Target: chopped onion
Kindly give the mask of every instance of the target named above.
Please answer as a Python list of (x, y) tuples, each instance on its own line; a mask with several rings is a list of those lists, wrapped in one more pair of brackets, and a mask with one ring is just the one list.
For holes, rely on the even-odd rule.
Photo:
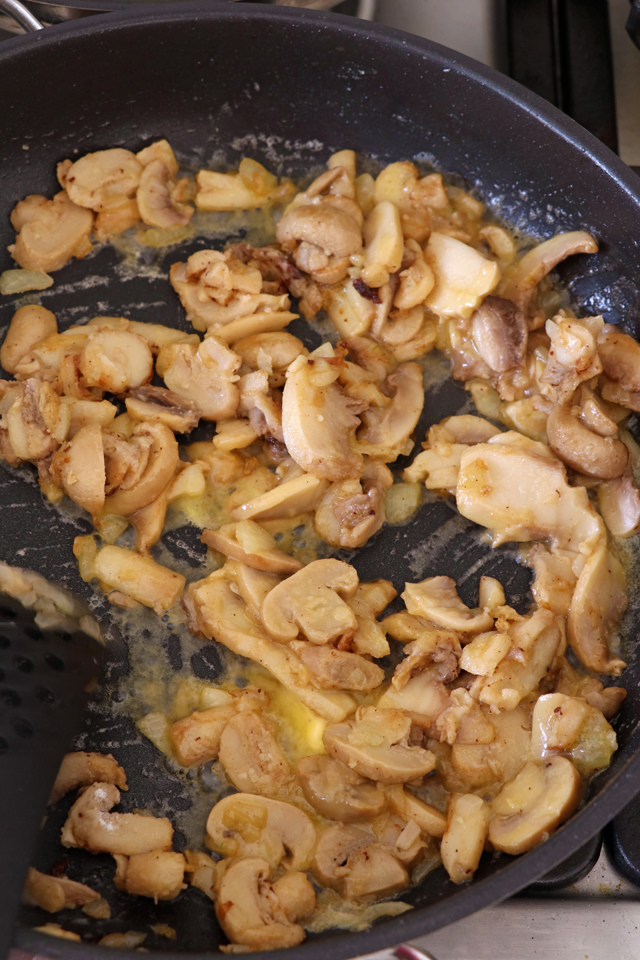
[(19, 294), (29, 291), (46, 289), (52, 286), (54, 282), (53, 278), (48, 274), (42, 271), (22, 269), (11, 269), (3, 272), (0, 276), (0, 294), (5, 295)]
[(385, 508), (387, 521), (392, 524), (404, 522), (410, 518), (420, 506), (422, 493), (422, 485), (418, 483), (397, 483), (390, 487), (386, 495)]
[(191, 224), (162, 228), (157, 228), (153, 227), (145, 230), (139, 229), (136, 233), (136, 240), (141, 244), (153, 248), (161, 248), (179, 243), (194, 236), (195, 234), (195, 229)]

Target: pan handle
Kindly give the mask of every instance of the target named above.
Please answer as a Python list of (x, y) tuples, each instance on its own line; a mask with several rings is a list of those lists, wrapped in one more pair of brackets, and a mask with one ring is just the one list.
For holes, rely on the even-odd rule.
[(43, 24), (18, 0), (0, 0), (0, 8), (2, 8), (27, 32), (34, 32), (43, 29)]

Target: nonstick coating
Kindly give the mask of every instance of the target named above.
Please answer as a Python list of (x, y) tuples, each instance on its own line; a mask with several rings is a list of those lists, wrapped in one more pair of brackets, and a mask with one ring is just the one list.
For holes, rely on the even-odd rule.
[[(331, 15), (266, 6), (183, 4), (124, 14), (110, 14), (6, 42), (0, 48), (0, 86), (4, 106), (0, 118), (0, 228), (3, 247), (13, 239), (7, 217), (16, 199), (30, 193), (54, 194), (56, 161), (119, 144), (135, 149), (166, 136), (183, 157), (199, 164), (237, 161), (244, 152), (285, 173), (299, 174), (346, 146), (384, 160), (418, 157), (459, 176), (515, 227), (544, 238), (562, 230), (591, 229), (602, 244), (598, 257), (575, 257), (561, 273), (579, 310), (636, 330), (639, 294), (634, 280), (640, 273), (640, 201), (637, 178), (610, 152), (568, 118), (517, 85), (478, 64), (434, 44), (387, 29)], [(629, 691), (618, 727), (620, 747), (610, 768), (594, 781), (590, 802), (546, 843), (520, 859), (486, 857), (471, 885), (457, 888), (438, 870), (405, 896), (417, 909), (396, 919), (383, 919), (365, 933), (328, 932), (286, 952), (310, 958), (342, 958), (372, 951), (428, 932), (517, 892), (575, 850), (623, 807), (640, 788), (638, 664), (634, 658), (623, 679)], [(512, 551), (481, 546), (475, 526), (460, 521), (460, 535), (439, 551), (436, 532), (455, 516), (451, 504), (441, 501), (425, 505), (412, 525), (386, 529), (354, 558), (362, 578), (389, 577), (396, 585), (440, 572), (462, 579), (462, 595), (471, 603), (481, 573), (493, 573), (505, 582), (508, 597), (525, 606), (529, 572), (515, 564)], [(43, 502), (35, 483), (4, 469), (1, 474), (0, 558), (36, 569), (87, 597), (70, 550), (71, 537), (90, 528), (86, 520), (61, 517)], [(184, 326), (183, 312), (166, 279), (105, 283), (117, 255), (106, 249), (89, 261), (73, 263), (56, 275), (56, 286), (41, 300), (68, 324), (101, 312)], [(114, 750), (133, 782), (123, 808), (147, 805), (160, 812), (170, 810), (178, 780), (166, 771), (160, 777), (153, 749), (129, 724), (105, 722), (98, 705), (85, 721), (85, 745)], [(210, 904), (195, 890), (159, 908), (141, 899), (122, 906), (125, 931), (164, 919), (180, 932), (174, 949), (201, 953), (216, 949), (219, 939)], [(17, 942), (25, 949), (55, 957), (95, 957), (96, 947), (45, 938), (22, 927)], [(428, 425), (459, 409), (466, 395), (450, 381), (429, 396), (417, 439)], [(109, 859), (80, 854), (75, 868), (82, 876), (111, 876)], [(107, 679), (111, 683), (128, 669), (125, 643), (113, 641)], [(192, 667), (201, 675), (214, 676), (217, 668), (216, 645), (206, 645)], [(97, 278), (89, 290), (68, 287), (88, 273)], [(639, 596), (634, 586), (628, 626), (631, 638)], [(0, 324), (9, 323), (13, 305), (0, 306)], [(158, 951), (172, 942), (149, 938), (144, 945)], [(170, 670), (176, 650), (158, 650)], [(56, 850), (45, 848), (42, 863), (50, 866)], [(420, 562), (420, 544), (428, 543), (431, 554)], [(165, 264), (180, 257), (172, 251)]]

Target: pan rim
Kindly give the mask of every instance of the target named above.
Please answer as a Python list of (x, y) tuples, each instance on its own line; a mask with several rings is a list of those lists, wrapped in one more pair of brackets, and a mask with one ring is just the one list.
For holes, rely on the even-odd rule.
[[(590, 161), (625, 193), (640, 215), (640, 180), (624, 163), (587, 131), (536, 95), (488, 67), (440, 45), (394, 29), (332, 13), (256, 4), (204, 3), (199, 0), (116, 11), (65, 23), (32, 35), (11, 39), (0, 45), (0, 71), (13, 60), (42, 46), (51, 47), (73, 38), (117, 32), (132, 25), (139, 26), (201, 20), (246, 20), (254, 23), (262, 19), (309, 23), (313, 26), (364, 37), (374, 36), (428, 59), (445, 69), (455, 69), (472, 83), (483, 85), (535, 118)], [(364, 932), (337, 930), (319, 940), (308, 940), (296, 949), (308, 960), (341, 959), (372, 952), (432, 932), (517, 893), (554, 867), (598, 832), (640, 791), (640, 749), (610, 779), (609, 783), (543, 845), (512, 861), (504, 856), (504, 865), (496, 874), (473, 882), (443, 902), (419, 907), (399, 917), (387, 919)], [(95, 960), (95, 945), (59, 940), (26, 928), (19, 928), (15, 943), (20, 949), (54, 958), (77, 960)], [(284, 960), (291, 955), (288, 949), (253, 954), (263, 959)], [(165, 960), (184, 960), (190, 952), (164, 952), (155, 954)], [(120, 951), (121, 960), (136, 960), (140, 955), (135, 951)]]

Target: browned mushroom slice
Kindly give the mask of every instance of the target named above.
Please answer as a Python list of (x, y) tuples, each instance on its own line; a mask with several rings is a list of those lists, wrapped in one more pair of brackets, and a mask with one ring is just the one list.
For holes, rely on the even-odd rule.
[(162, 159), (151, 160), (143, 169), (136, 195), (136, 199), (141, 218), (145, 224), (164, 229), (177, 226), (184, 226), (191, 220), (194, 210), (190, 205), (178, 202), (175, 198), (175, 188), (176, 184), (172, 170)]
[(481, 788), (487, 791), (494, 790), (504, 782), (513, 779), (531, 755), (531, 727), (530, 718), (520, 706), (512, 711), (504, 711), (496, 715), (492, 715), (491, 721), (495, 731), (495, 739), (487, 744), (469, 744), (455, 743), (451, 749), (452, 776), (444, 778), (448, 789), (455, 791), (474, 791)]
[(170, 734), (179, 762), (187, 766), (203, 763), (218, 758), (222, 733), (228, 722), (235, 716), (236, 710), (235, 705), (227, 705), (215, 706), (203, 711), (196, 711), (189, 716), (174, 723), (171, 727)]
[(68, 496), (91, 514), (96, 515), (104, 505), (106, 474), (101, 424), (93, 423), (81, 428), (68, 443), (64, 444), (55, 454), (51, 468), (52, 473), (59, 481)]
[(99, 211), (120, 205), (124, 198), (132, 196), (138, 187), (143, 169), (142, 165), (133, 153), (121, 148), (113, 148), (85, 155), (70, 166), (64, 177), (64, 185), (71, 200), (80, 206)]
[(219, 758), (229, 778), (237, 789), (246, 793), (268, 794), (279, 794), (290, 782), (292, 777), (288, 762), (274, 735), (271, 724), (253, 712), (244, 712), (233, 717), (224, 727), (220, 741)]
[(494, 372), (503, 373), (523, 365), (527, 347), (528, 329), (524, 316), (512, 301), (492, 295), (486, 297), (480, 307), (474, 314), (471, 321), (471, 335), (476, 349), (481, 357)]
[(66, 877), (55, 877), (44, 874), (29, 867), (23, 897), (23, 903), (30, 906), (37, 906), (52, 914), (63, 909), (84, 905), (99, 900), (101, 895), (84, 884), (73, 881)]
[(402, 783), (417, 779), (431, 772), (435, 765), (435, 758), (432, 752), (416, 746), (407, 745), (411, 727), (411, 719), (399, 710), (365, 707), (358, 710), (355, 719), (338, 724), (330, 724), (323, 733), (323, 742), (328, 752), (362, 776), (386, 784)]
[[(172, 478), (179, 463), (178, 444), (172, 431), (162, 423), (143, 422), (134, 427), (127, 446), (140, 453), (141, 457), (137, 470), (129, 470), (129, 452), (116, 444), (112, 452), (105, 446), (107, 461), (107, 481), (112, 491), (105, 501), (105, 512), (112, 514), (128, 516), (148, 505), (160, 495)], [(103, 440), (108, 439), (106, 430)]]
[(549, 446), (562, 461), (580, 473), (587, 476), (607, 480), (615, 479), (622, 476), (626, 470), (629, 458), (627, 448), (623, 442), (610, 436), (601, 436), (587, 427), (574, 415), (570, 406), (555, 405), (547, 419), (547, 431)]
[(19, 363), (33, 348), (37, 344), (58, 332), (56, 318), (53, 313), (40, 305), (30, 304), (19, 308), (13, 316), (7, 333), (0, 349), (0, 363), (5, 371), (14, 374)]
[(134, 896), (144, 896), (159, 900), (173, 900), (185, 888), (184, 877), (186, 862), (183, 854), (171, 851), (154, 850), (150, 852), (135, 854), (129, 857), (115, 854), (117, 868), (114, 880), (115, 888)]
[(121, 790), (127, 790), (127, 783), (125, 771), (118, 764), (112, 754), (104, 754), (78, 751), (66, 754), (58, 771), (49, 802), (54, 803), (71, 790), (90, 785), (96, 782), (113, 783)]
[(143, 815), (110, 813), (111, 808), (120, 801), (120, 791), (113, 784), (95, 783), (86, 789), (72, 807), (61, 834), (61, 844), (66, 847), (80, 847), (93, 852), (104, 852), (129, 856), (139, 853), (170, 849), (173, 833), (173, 827), (167, 818), (148, 817)]
[(302, 563), (277, 548), (275, 540), (272, 535), (253, 520), (242, 520), (236, 523), (224, 525), (217, 530), (205, 530), (201, 538), (202, 542), (212, 549), (226, 556), (231, 557), (255, 569), (286, 575), (294, 573), (302, 568)]
[(325, 755), (312, 755), (299, 759), (296, 769), (296, 776), (309, 803), (325, 817), (345, 823), (369, 819), (381, 812), (385, 804), (385, 795), (374, 782), (360, 776), (339, 761)]
[(281, 864), (287, 869), (303, 870), (308, 868), (316, 840), (316, 832), (308, 815), (293, 804), (253, 794), (237, 793), (222, 799), (213, 807), (207, 821), (207, 845), (217, 852), (229, 857), (265, 857), (274, 868)]
[(331, 689), (355, 691), (365, 691), (372, 690), (380, 686), (384, 679), (384, 671), (378, 666), (358, 654), (336, 649), (326, 646), (319, 647), (304, 642), (297, 651), (303, 664), (309, 671), (313, 685), (323, 689)]
[(315, 851), (312, 872), (321, 883), (336, 889), (347, 899), (367, 901), (395, 894), (409, 886), (409, 876), (405, 868), (388, 847), (376, 841), (375, 835), (367, 829), (351, 824), (345, 826), (341, 824), (327, 828), (320, 837)]
[(163, 423), (175, 432), (180, 433), (188, 433), (198, 424), (200, 417), (200, 412), (193, 402), (171, 391), (164, 388), (148, 385), (132, 390), (126, 400), (127, 411), (133, 419), (141, 421), (149, 420)]
[(174, 344), (162, 347), (157, 359), (157, 370), (170, 390), (194, 404), (201, 413), (203, 420), (224, 420), (235, 416), (239, 400), (239, 391), (235, 383), (237, 371), (241, 364), (241, 359), (216, 337), (209, 337), (196, 348), (193, 344)]
[(231, 943), (240, 945), (249, 950), (268, 950), (295, 946), (305, 939), (305, 930), (291, 920), (280, 901), (274, 886), (269, 883), (270, 866), (268, 862), (258, 857), (247, 857), (227, 864), (226, 868), (215, 884), (215, 897), (216, 913), (221, 926)]
[(15, 242), (8, 249), (13, 258), (25, 269), (42, 270), (48, 273), (61, 269), (72, 257), (84, 257), (91, 249), (89, 238), (93, 224), (93, 213), (76, 205), (69, 200), (66, 192), (62, 191), (51, 200), (42, 198), (42, 202), (30, 209), (28, 216), (21, 220), (22, 224)]

